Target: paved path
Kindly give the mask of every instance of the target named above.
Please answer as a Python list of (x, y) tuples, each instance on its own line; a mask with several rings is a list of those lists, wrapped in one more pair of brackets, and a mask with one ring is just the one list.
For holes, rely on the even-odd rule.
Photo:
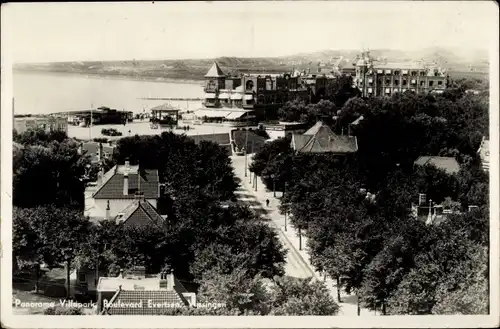
[[(236, 193), (241, 201), (247, 204), (258, 213), (270, 220), (269, 224), (276, 229), (280, 239), (287, 250), (287, 262), (285, 266), (286, 275), (294, 277), (313, 277), (319, 280), (324, 281), (332, 296), (337, 300), (337, 295), (336, 282), (330, 278), (325, 279), (323, 275), (315, 271), (313, 266), (311, 265), (307, 251), (307, 239), (302, 236), (302, 250), (299, 250), (299, 239), (297, 230), (287, 221), (285, 231), (285, 219), (284, 215), (280, 214), (278, 209), (281, 192), (276, 192), (276, 199), (272, 191), (268, 191), (259, 176), (257, 183), (257, 192), (253, 186), (253, 175), (245, 177), (245, 156), (233, 156), (231, 157), (236, 176), (241, 180), (240, 186)], [(348, 295), (343, 291), (341, 291), (340, 315), (357, 316), (357, 303), (356, 296)], [(374, 316), (374, 312), (365, 309), (361, 309), (361, 316)], [(268, 198), (270, 202), (269, 207), (266, 207), (265, 202)], [(251, 157), (249, 154), (247, 163), (251, 163)]]

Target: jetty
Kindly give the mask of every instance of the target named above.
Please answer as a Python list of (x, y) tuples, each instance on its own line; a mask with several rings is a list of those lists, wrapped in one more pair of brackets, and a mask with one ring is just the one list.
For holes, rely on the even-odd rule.
[(137, 99), (144, 100), (156, 100), (179, 101), (201, 101), (204, 99), (200, 98), (160, 98), (146, 97), (142, 97), (144, 98), (139, 98)]

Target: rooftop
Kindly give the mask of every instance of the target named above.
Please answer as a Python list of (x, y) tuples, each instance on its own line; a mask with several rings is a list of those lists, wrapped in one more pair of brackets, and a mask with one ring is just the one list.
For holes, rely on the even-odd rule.
[(178, 112), (181, 110), (177, 108), (176, 108), (171, 105), (167, 103), (151, 108), (150, 111), (163, 111)]
[(215, 61), (205, 76), (206, 77), (224, 77), (226, 76), (222, 71), (218, 64)]
[[(116, 165), (106, 173), (105, 173), (93, 196), (96, 199), (134, 199), (139, 187), (139, 181), (141, 191), (146, 199), (159, 199), (159, 179), (158, 170), (154, 169), (140, 169), (140, 176), (139, 173), (139, 166), (135, 165)], [(128, 173), (128, 194), (124, 196), (124, 174)]]
[(439, 169), (445, 170), (448, 174), (455, 174), (460, 170), (460, 166), (456, 159), (452, 157), (427, 156), (420, 156), (416, 161), (415, 159), (414, 165), (423, 166), (428, 165), (432, 165)]
[(163, 218), (153, 206), (146, 200), (142, 197), (139, 196), (136, 200), (124, 209), (121, 214), (116, 217), (117, 223), (122, 223), (128, 225), (140, 225), (148, 223), (159, 224), (163, 223)]
[(344, 154), (357, 152), (358, 148), (356, 136), (336, 135), (329, 127), (322, 122), (319, 121), (302, 135), (296, 134), (292, 134), (292, 148), (298, 152), (311, 153), (331, 153)]

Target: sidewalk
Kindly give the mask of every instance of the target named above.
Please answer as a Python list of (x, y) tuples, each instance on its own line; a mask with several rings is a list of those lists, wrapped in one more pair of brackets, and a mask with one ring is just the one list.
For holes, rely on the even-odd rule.
[[(300, 257), (303, 262), (310, 270), (310, 272), (316, 279), (324, 282), (331, 295), (337, 302), (337, 294), (336, 281), (327, 276), (326, 278), (320, 273), (315, 270), (310, 261), (307, 249), (307, 240), (302, 231), (302, 250), (299, 250), (299, 240), (298, 231), (290, 223), (288, 216), (285, 231), (285, 216), (279, 213), (278, 207), (280, 203), (279, 199), (282, 195), (282, 192), (276, 192), (275, 198), (273, 191), (268, 191), (260, 177), (258, 177), (257, 186), (257, 192), (250, 181), (249, 177), (247, 177), (240, 182), (244, 188), (255, 196), (257, 200), (261, 203), (262, 207), (268, 211), (268, 216), (272, 221), (274, 225), (279, 231), (280, 235), (286, 239), (289, 244)], [(339, 315), (357, 316), (357, 303), (356, 296), (347, 294), (341, 289), (341, 297), (342, 303), (339, 303), (340, 308)], [(361, 308), (361, 316), (374, 316), (374, 312)], [(244, 175), (244, 168), (239, 170), (235, 169), (236, 175), (242, 178)], [(266, 207), (266, 200), (269, 200), (269, 207)], [(251, 182), (255, 181), (252, 173)]]

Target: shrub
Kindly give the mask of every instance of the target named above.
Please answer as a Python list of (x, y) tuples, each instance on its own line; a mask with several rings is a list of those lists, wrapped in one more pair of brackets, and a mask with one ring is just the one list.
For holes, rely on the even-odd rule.
[(68, 307), (64, 307), (56, 306), (57, 307), (52, 307), (48, 308), (44, 311), (44, 315), (83, 315), (83, 311), (79, 308)]

